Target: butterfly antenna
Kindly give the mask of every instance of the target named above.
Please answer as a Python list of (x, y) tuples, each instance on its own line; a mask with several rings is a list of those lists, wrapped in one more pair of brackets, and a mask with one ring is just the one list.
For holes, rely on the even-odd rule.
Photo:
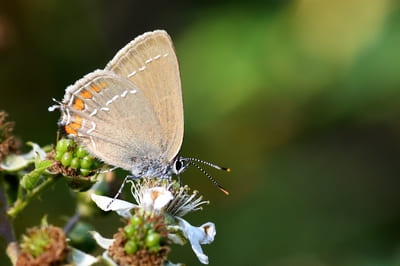
[(54, 98), (52, 98), (53, 101), (57, 103), (57, 105), (55, 105), (48, 107), (48, 111), (51, 112), (55, 111), (56, 109), (60, 109), (60, 108), (62, 104), (62, 103)]
[[(189, 163), (193, 165), (197, 168), (213, 182), (221, 191), (227, 195), (229, 195), (229, 192), (224, 188), (209, 174), (202, 168), (197, 164), (195, 163), (191, 160), (189, 160)], [(211, 163), (210, 166), (213, 166)], [(223, 169), (220, 166), (221, 170)], [(208, 165), (207, 162), (206, 164)], [(199, 159), (198, 161), (200, 161)]]
[(195, 158), (186, 158), (190, 161), (193, 162), (193, 161), (197, 162), (202, 163), (209, 166), (219, 170), (222, 170), (228, 172), (232, 171), (229, 169), (231, 168), (227, 168), (216, 165), (209, 162), (205, 161)]

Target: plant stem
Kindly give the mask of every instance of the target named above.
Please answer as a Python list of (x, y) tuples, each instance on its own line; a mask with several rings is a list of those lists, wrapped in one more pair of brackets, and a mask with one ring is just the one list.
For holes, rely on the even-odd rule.
[(18, 197), (14, 204), (7, 212), (8, 216), (12, 219), (14, 219), (28, 204), (37, 194), (39, 194), (46, 188), (57, 181), (59, 178), (59, 176), (49, 176), (44, 182), (35, 188), (31, 191), (30, 191), (23, 197), (22, 198)]
[(10, 222), (9, 217), (7, 217), (7, 201), (6, 196), (2, 187), (0, 187), (0, 200), (1, 204), (0, 209), (0, 235), (6, 242), (8, 244), (16, 240), (12, 224)]
[(81, 215), (79, 211), (77, 212), (76, 212), (74, 216), (71, 217), (66, 225), (64, 226), (63, 230), (67, 235), (70, 231), (80, 219), (81, 217)]

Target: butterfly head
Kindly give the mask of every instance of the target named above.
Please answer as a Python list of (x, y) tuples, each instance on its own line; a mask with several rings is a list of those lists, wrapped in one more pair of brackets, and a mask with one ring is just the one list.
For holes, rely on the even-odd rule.
[(189, 159), (181, 157), (182, 156), (177, 156), (173, 161), (171, 166), (170, 169), (170, 174), (177, 175), (179, 176), (182, 173), (190, 166), (190, 162)]
[(201, 160), (194, 158), (186, 158), (179, 156), (177, 156), (173, 161), (170, 167), (169, 172), (171, 175), (173, 174), (178, 176), (180, 182), (180, 174), (186, 170), (191, 165), (195, 166), (198, 169), (204, 174), (223, 192), (227, 195), (229, 195), (229, 192), (225, 189), (207, 172), (197, 163), (201, 163), (223, 171), (230, 172), (230, 168), (226, 168)]

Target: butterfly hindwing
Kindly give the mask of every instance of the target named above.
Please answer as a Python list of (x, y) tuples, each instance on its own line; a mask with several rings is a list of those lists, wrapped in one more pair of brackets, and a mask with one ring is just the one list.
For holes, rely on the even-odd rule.
[(134, 166), (133, 158), (159, 158), (162, 151), (162, 127), (150, 103), (144, 93), (129, 80), (119, 76), (112, 72), (105, 70), (98, 70), (87, 75), (68, 88), (62, 106), (63, 113), (60, 123), (68, 134), (84, 145), (89, 152), (109, 164), (129, 170)]

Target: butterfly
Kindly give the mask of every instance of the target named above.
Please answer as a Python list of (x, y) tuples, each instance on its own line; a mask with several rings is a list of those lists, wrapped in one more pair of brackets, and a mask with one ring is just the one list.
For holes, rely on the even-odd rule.
[(183, 140), (184, 122), (183, 103), (179, 67), (172, 41), (166, 31), (156, 30), (138, 36), (119, 51), (103, 70), (96, 70), (86, 75), (67, 88), (62, 102), (49, 108), (50, 112), (59, 108), (62, 114), (58, 123), (68, 136), (72, 138), (85, 147), (87, 151), (97, 158), (110, 165), (130, 171), (134, 178), (151, 177), (166, 178), (171, 179), (173, 175), (177, 175), (180, 181), (180, 174), (191, 165), (195, 166), (226, 194), (230, 194), (197, 163), (202, 163), (220, 170), (230, 171), (229, 169), (194, 158), (185, 158), (178, 155)]

